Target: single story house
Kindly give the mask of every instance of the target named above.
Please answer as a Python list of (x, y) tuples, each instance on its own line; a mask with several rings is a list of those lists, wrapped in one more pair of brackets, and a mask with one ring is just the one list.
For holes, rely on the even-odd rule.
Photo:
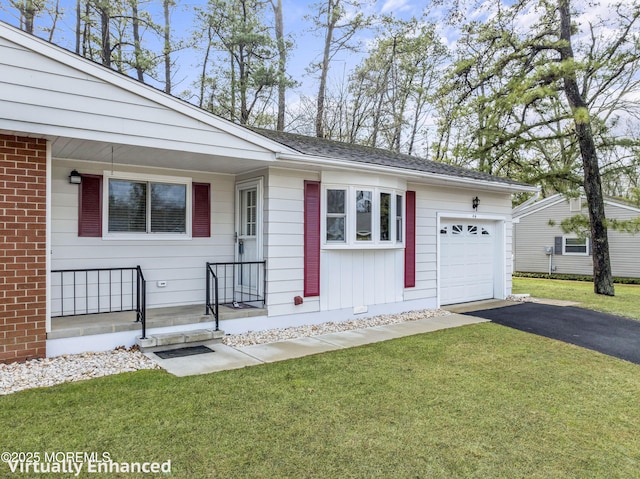
[(378, 315), (488, 298), (503, 298), (511, 293), (511, 194), (537, 188), (505, 179), (382, 150), (239, 126), (162, 92), (0, 22), (0, 212), (3, 241), (0, 319), (0, 362), (133, 345), (135, 338), (153, 333), (186, 332), (218, 327), (229, 333), (349, 319), (357, 315)]
[[(575, 234), (564, 234), (560, 225), (563, 220), (579, 214), (589, 216), (585, 197), (568, 198), (559, 193), (543, 199), (534, 198), (513, 209), (514, 251), (514, 270), (518, 272), (556, 273), (565, 274), (592, 275), (593, 271), (590, 238), (580, 238)], [(640, 236), (613, 230), (609, 227), (608, 234), (612, 275), (620, 277), (640, 277)], [(616, 200), (606, 198), (605, 203), (605, 214), (608, 219), (631, 220), (640, 217), (640, 209)]]

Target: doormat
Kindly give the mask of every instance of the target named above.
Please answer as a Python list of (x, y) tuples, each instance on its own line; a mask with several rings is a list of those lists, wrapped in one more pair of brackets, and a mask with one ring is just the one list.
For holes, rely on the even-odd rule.
[(183, 357), (202, 354), (211, 353), (215, 351), (205, 346), (192, 346), (190, 347), (186, 347), (175, 349), (155, 352), (153, 353), (162, 359), (167, 359)]
[(228, 303), (228, 306), (234, 309), (245, 309), (254, 308), (256, 307), (249, 304), (240, 302), (231, 302), (233, 303)]

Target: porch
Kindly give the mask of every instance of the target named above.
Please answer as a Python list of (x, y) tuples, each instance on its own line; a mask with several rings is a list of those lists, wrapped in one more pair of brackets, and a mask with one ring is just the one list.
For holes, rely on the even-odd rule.
[[(47, 335), (47, 339), (57, 339), (132, 331), (141, 332), (141, 323), (136, 321), (136, 311), (126, 311), (122, 312), (104, 313), (76, 316), (55, 317), (51, 319), (51, 331)], [(192, 305), (147, 309), (146, 314), (146, 324), (147, 330), (212, 322), (214, 316), (205, 314), (205, 306), (202, 304)], [(235, 319), (261, 316), (265, 316), (267, 312), (266, 308), (252, 307), (244, 307), (236, 308), (225, 305), (219, 305), (219, 320), (223, 322)]]
[(200, 282), (206, 289), (206, 302), (177, 306), (148, 306), (146, 282), (141, 266), (131, 267), (64, 270), (52, 270), (52, 307), (51, 328), (47, 335), (48, 340), (131, 332), (136, 336), (145, 338), (149, 332), (182, 329), (195, 329), (199, 323), (204, 328), (220, 329), (222, 324), (234, 319), (267, 316), (265, 294), (266, 261), (206, 263), (206, 281)]

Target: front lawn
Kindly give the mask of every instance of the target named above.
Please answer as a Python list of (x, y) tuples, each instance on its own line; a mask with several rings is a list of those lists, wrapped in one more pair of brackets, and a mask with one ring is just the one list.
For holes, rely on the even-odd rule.
[(615, 297), (596, 295), (593, 291), (593, 283), (589, 282), (513, 277), (513, 293), (529, 293), (534, 297), (567, 300), (580, 302), (580, 307), (591, 309), (640, 320), (640, 285), (615, 284)]
[[(520, 478), (637, 477), (640, 466), (640, 371), (639, 366), (570, 345), (488, 323), (441, 331), (288, 361), (195, 377), (177, 378), (161, 371), (142, 371), (0, 397), (0, 451), (56, 451), (107, 452), (116, 462), (171, 461), (173, 478), (245, 477), (250, 478), (334, 478), (397, 477), (454, 478), (463, 477)], [(0, 463), (0, 477), (12, 477), (6, 464)], [(150, 475), (123, 474), (103, 477), (155, 477)], [(15, 477), (43, 477), (21, 473)]]

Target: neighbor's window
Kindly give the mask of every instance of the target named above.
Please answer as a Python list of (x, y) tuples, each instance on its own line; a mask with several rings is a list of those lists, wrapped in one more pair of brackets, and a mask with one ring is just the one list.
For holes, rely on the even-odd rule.
[(588, 253), (588, 238), (576, 238), (565, 237), (563, 240), (564, 254), (587, 255)]
[(186, 185), (158, 182), (152, 182), (110, 178), (109, 187), (108, 232), (139, 233), (186, 233), (187, 216)]
[(346, 190), (340, 189), (327, 189), (326, 237), (328, 242), (340, 242), (344, 243), (346, 239)]

